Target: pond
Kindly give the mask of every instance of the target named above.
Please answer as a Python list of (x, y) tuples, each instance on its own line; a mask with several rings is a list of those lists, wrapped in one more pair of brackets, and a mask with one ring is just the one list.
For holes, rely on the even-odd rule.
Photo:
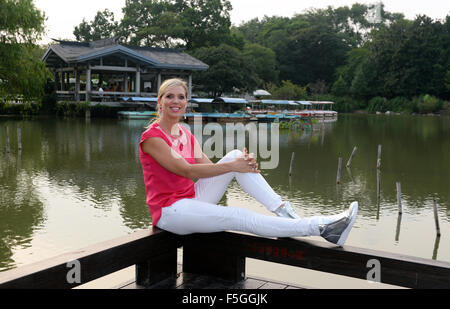
[[(358, 218), (346, 244), (361, 247), (450, 262), (450, 118), (431, 116), (375, 115), (344, 115), (335, 122), (318, 123), (304, 130), (279, 129), (277, 141), (266, 147), (277, 159), (275, 168), (262, 169), (262, 174), (275, 191), (290, 201), (300, 216), (325, 215), (337, 213), (347, 208), (352, 201), (358, 201), (360, 206)], [(143, 177), (138, 154), (138, 142), (147, 120), (90, 119), (58, 119), (50, 118), (22, 119), (0, 118), (0, 271), (34, 262), (149, 227), (152, 221), (145, 202)], [(220, 204), (248, 208), (258, 212), (269, 214), (262, 205), (247, 195), (233, 182)], [(377, 163), (378, 145), (382, 146), (379, 198), (377, 190)], [(402, 216), (398, 214), (396, 182), (401, 182)], [(433, 209), (434, 199), (437, 205), (441, 237), (437, 237)], [(201, 129), (203, 145), (211, 147), (211, 131)], [(340, 184), (336, 182), (339, 156), (343, 161)], [(357, 149), (349, 169), (345, 165), (356, 145)], [(6, 125), (9, 131), (10, 153), (6, 152)], [(22, 150), (18, 150), (17, 133), (20, 127)], [(252, 138), (247, 135), (245, 143), (251, 149)], [(256, 152), (262, 163), (268, 155)], [(292, 172), (289, 176), (292, 153), (295, 153)], [(270, 141), (270, 130), (265, 130)]]

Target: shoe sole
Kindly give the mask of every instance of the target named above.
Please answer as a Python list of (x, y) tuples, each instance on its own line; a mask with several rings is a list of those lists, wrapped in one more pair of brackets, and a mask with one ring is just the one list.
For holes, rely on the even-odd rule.
[(358, 202), (352, 202), (349, 208), (350, 222), (348, 226), (346, 228), (341, 235), (341, 236), (336, 244), (339, 246), (343, 246), (351, 230), (356, 219), (357, 214), (358, 210)]

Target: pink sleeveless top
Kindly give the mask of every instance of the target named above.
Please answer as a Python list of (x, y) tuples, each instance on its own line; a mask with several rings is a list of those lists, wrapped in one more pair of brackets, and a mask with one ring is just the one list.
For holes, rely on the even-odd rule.
[(195, 198), (194, 182), (190, 179), (175, 174), (167, 170), (160, 165), (148, 154), (142, 150), (142, 144), (147, 138), (156, 137), (163, 139), (169, 146), (186, 160), (190, 164), (195, 164), (194, 149), (194, 145), (195, 137), (191, 132), (182, 125), (178, 124), (181, 134), (178, 138), (174, 138), (171, 136), (160, 127), (158, 123), (154, 122), (141, 136), (140, 145), (140, 159), (143, 170), (145, 187), (147, 198), (147, 202), (152, 218), (152, 225), (155, 226), (158, 222), (161, 216), (161, 211), (162, 207), (166, 207), (171, 205), (182, 198)]

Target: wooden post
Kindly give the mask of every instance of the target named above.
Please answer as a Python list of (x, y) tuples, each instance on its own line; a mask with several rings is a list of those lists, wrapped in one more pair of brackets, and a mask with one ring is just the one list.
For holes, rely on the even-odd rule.
[(191, 99), (192, 97), (192, 73), (190, 73), (188, 77), (188, 99)]
[(22, 150), (21, 135), (21, 128), (17, 128), (17, 135), (18, 145), (18, 149), (19, 151)]
[(436, 199), (433, 200), (434, 211), (434, 215), (436, 227), (436, 232), (438, 237), (439, 236), (441, 235), (440, 230), (439, 222), (438, 217), (438, 211)]
[(397, 219), (397, 225), (396, 230), (395, 241), (399, 241), (400, 230), (402, 217), (402, 214), (400, 213)]
[(337, 180), (337, 184), (341, 183), (340, 182), (341, 174), (342, 163), (342, 159), (343, 158), (339, 157), (338, 162)]
[(381, 182), (381, 173), (380, 169), (377, 169), (377, 200), (380, 200)]
[(396, 182), (397, 195), (397, 199), (398, 207), (399, 214), (402, 214), (402, 210), (401, 193), (401, 184), (400, 182)]
[(382, 146), (380, 143), (378, 146), (378, 150), (377, 165), (377, 169), (380, 169), (381, 167), (381, 152)]
[(141, 94), (141, 77), (140, 66), (138, 63), (136, 70), (136, 80), (135, 91), (137, 96), (140, 96)]
[(437, 256), (439, 247), (440, 239), (440, 235), (437, 235), (435, 239), (435, 241), (433, 251), (432, 259), (435, 260), (437, 259)]
[(222, 279), (237, 282), (242, 281), (245, 277), (245, 257), (240, 250), (236, 250), (236, 247), (224, 246), (223, 242), (218, 239), (211, 239), (211, 241), (201, 241), (199, 238), (203, 236), (194, 234), (190, 236), (190, 240), (183, 244), (183, 272), (193, 273), (218, 277)]
[(9, 134), (9, 130), (8, 126), (5, 127), (6, 131), (6, 153), (10, 153), (10, 149)]
[(74, 72), (75, 72), (75, 100), (76, 102), (80, 102), (80, 72), (77, 67)]
[(290, 176), (292, 175), (293, 167), (294, 160), (295, 156), (295, 152), (293, 152), (291, 158), (289, 173), (289, 177)]
[(136, 264), (135, 269), (136, 280), (136, 284), (146, 287), (148, 287), (156, 283), (168, 278), (176, 278), (177, 272), (177, 248), (174, 248), (169, 251), (163, 252), (159, 255), (150, 257), (147, 261), (143, 261)]
[(86, 72), (86, 101), (90, 101), (91, 89), (91, 68), (90, 64), (88, 64)]
[(161, 73), (159, 70), (157, 77), (157, 90), (156, 92), (158, 93), (162, 82), (162, 78)]
[(350, 167), (352, 160), (356, 152), (357, 148), (356, 146), (355, 146), (349, 159), (346, 166), (349, 167)]

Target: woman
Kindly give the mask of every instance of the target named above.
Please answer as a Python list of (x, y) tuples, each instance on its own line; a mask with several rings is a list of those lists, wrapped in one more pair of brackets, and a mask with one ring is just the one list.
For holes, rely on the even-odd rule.
[[(157, 105), (158, 117), (142, 135), (140, 143), (140, 158), (143, 169), (148, 204), (153, 220), (153, 225), (165, 230), (182, 235), (193, 233), (207, 233), (231, 230), (247, 232), (268, 237), (321, 236), (327, 240), (340, 246), (343, 245), (354, 223), (358, 208), (358, 202), (353, 202), (347, 211), (337, 215), (300, 218), (296, 215), (289, 202), (283, 201), (279, 195), (275, 193), (260, 174), (256, 160), (252, 154), (235, 150), (229, 153), (217, 163), (212, 163), (202, 151), (201, 147), (193, 135), (178, 122), (185, 112), (187, 104), (187, 88), (184, 81), (177, 79), (169, 79), (161, 85), (158, 95)], [(229, 183), (235, 178), (244, 190), (277, 216), (259, 214), (243, 208), (221, 206), (217, 205), (225, 192)], [(199, 179), (194, 184), (193, 179)]]

